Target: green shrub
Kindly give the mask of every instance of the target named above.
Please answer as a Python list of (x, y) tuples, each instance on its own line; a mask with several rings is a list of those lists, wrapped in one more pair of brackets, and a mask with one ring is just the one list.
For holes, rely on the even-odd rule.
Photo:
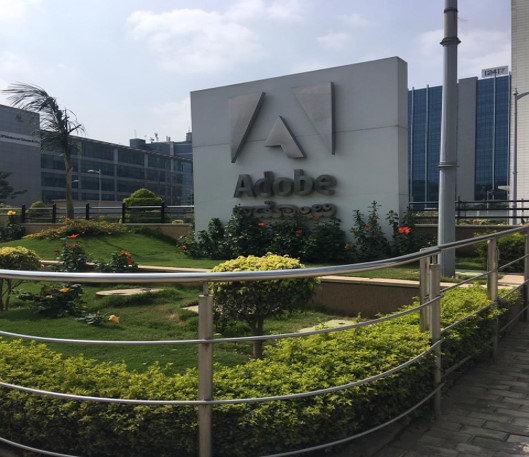
[[(428, 355), (403, 371), (369, 384), (318, 396), (281, 401), (222, 405), (213, 407), (213, 438), (215, 457), (246, 457), (300, 449), (347, 437), (378, 425), (402, 413), (424, 398), (433, 389), (432, 358)], [(198, 455), (196, 406), (131, 405), (72, 401), (0, 388), (0, 436), (35, 447), (87, 457), (167, 457), (171, 456), (190, 457)], [(214, 374), (215, 399), (251, 398), (298, 393), (354, 382), (395, 367), (429, 348), (429, 333), (419, 331), (418, 312), (371, 326), (327, 334), (280, 340), (267, 348), (265, 357), (234, 367), (216, 367)], [(16, 341), (5, 342), (0, 339), (0, 371), (3, 381), (39, 389), (102, 397), (180, 400), (196, 400), (198, 379), (196, 369), (181, 375), (168, 376), (155, 364), (144, 373), (128, 372), (123, 364), (97, 363), (81, 356), (64, 357), (39, 344)], [(444, 335), (451, 340), (443, 345), (443, 358), (454, 360), (468, 347), (488, 349), (490, 340), (489, 328), (495, 323), (497, 311), (493, 310), (471, 318)], [(447, 292), (444, 296), (442, 322), (443, 327), (482, 308), (487, 302), (484, 288), (476, 287)]]
[(14, 223), (10, 223), (4, 226), (0, 226), (0, 242), (4, 242), (16, 240), (22, 238), (25, 232), (25, 228), (18, 224)]
[(354, 257), (354, 261), (359, 262), (371, 261), (386, 258), (390, 251), (389, 244), (382, 230), (380, 223), (380, 219), (377, 208), (380, 206), (373, 200), (368, 213), (367, 218), (357, 209), (354, 213), (354, 226), (350, 229), (353, 236), (352, 253)]
[(345, 233), (341, 228), (340, 219), (334, 218), (327, 220), (316, 220), (306, 240), (306, 244), (304, 250), (304, 259), (311, 262), (346, 262), (351, 261), (351, 255), (350, 251), (351, 245), (346, 242), (346, 237)]
[(134, 272), (138, 270), (138, 266), (135, 261), (130, 251), (123, 249), (121, 249), (113, 253), (109, 262), (101, 262), (103, 261), (96, 262), (96, 268), (98, 271), (105, 272), (119, 273), (130, 272)]
[(84, 313), (83, 302), (81, 298), (84, 293), (80, 284), (64, 284), (60, 285), (52, 284), (47, 284), (42, 286), (39, 294), (27, 293), (20, 293), (20, 299), (31, 302), (31, 306), (37, 313), (47, 317), (63, 317), (67, 315), (76, 317), (80, 316)]
[(27, 235), (23, 238), (44, 239), (58, 239), (73, 235), (93, 236), (104, 235), (112, 235), (126, 232), (127, 230), (126, 226), (118, 223), (113, 223), (102, 221), (79, 219), (73, 220), (66, 220), (64, 225), (48, 229), (32, 234)]
[[(269, 317), (281, 315), (289, 311), (301, 308), (309, 303), (313, 296), (319, 282), (317, 278), (296, 278), (265, 281), (245, 282), (226, 282), (212, 283), (210, 287), (214, 301), (214, 313), (217, 321), (221, 327), (234, 320), (241, 320), (248, 324), (254, 336), (263, 334), (264, 320)], [(279, 256), (270, 253), (263, 257), (250, 256), (246, 257), (241, 256), (236, 259), (219, 264), (212, 271), (217, 272), (282, 270), (303, 268), (299, 261), (285, 256)], [(254, 343), (254, 356), (259, 358), (262, 354), (262, 341), (257, 339)]]
[(154, 206), (159, 207), (163, 204), (163, 200), (153, 192), (146, 188), (140, 188), (132, 193), (129, 197), (122, 199), (127, 208), (126, 222), (135, 223), (139, 223), (160, 222), (160, 209), (133, 208), (137, 207)]
[(36, 201), (31, 204), (30, 208), (27, 209), (26, 214), (26, 220), (29, 222), (51, 222), (52, 218), (52, 212), (51, 208), (42, 201)]
[[(519, 233), (514, 234), (498, 238), (497, 245), (499, 252), (499, 265), (501, 266), (511, 262), (524, 256), (525, 248), (525, 237)], [(487, 242), (483, 242), (476, 245), (476, 251), (479, 260), (484, 269), (487, 267)], [(501, 270), (504, 272), (523, 272), (523, 258), (519, 261), (514, 263), (508, 267)]]
[[(38, 256), (35, 252), (24, 247), (2, 247), (0, 250), (0, 269), (17, 270), (40, 270), (41, 266), (40, 258)], [(19, 286), (24, 281), (14, 279), (4, 278), (0, 278), (0, 310), (6, 310), (8, 309), (11, 296), (15, 288)]]
[(241, 256), (264, 256), (269, 252), (279, 255), (287, 255), (291, 257), (314, 262), (340, 261), (350, 260), (345, 239), (345, 232), (341, 231), (339, 219), (333, 218), (327, 221), (305, 221), (299, 218), (269, 219), (262, 221), (246, 213), (237, 207), (225, 227), (218, 218), (212, 219), (208, 225), (208, 229), (199, 232), (194, 236), (185, 236), (180, 239), (178, 245), (185, 254), (194, 258), (231, 259)]
[(72, 234), (63, 239), (63, 245), (56, 258), (58, 262), (57, 267), (60, 271), (75, 272), (83, 271), (88, 269), (88, 257), (82, 244), (75, 239), (80, 235), (76, 234)]
[(396, 211), (389, 211), (386, 218), (392, 230), (392, 242), (390, 248), (390, 252), (392, 256), (399, 256), (419, 251), (422, 248), (433, 245), (433, 240), (427, 236), (418, 233), (416, 229), (416, 213), (412, 211), (408, 208), (401, 218)]

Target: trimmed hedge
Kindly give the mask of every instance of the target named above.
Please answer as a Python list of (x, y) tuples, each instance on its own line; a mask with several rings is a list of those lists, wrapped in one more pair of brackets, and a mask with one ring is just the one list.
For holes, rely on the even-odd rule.
[[(263, 403), (215, 406), (213, 415), (215, 457), (246, 457), (311, 446), (342, 438), (375, 426), (404, 411), (427, 395), (432, 389), (432, 357), (427, 355), (418, 363), (394, 375), (370, 384), (316, 397)], [(0, 436), (29, 445), (59, 452), (101, 457), (123, 455), (133, 457), (196, 456), (198, 439), (195, 407), (169, 406), (140, 406), (68, 401), (1, 388), (0, 393)], [(281, 340), (269, 346), (264, 359), (255, 359), (236, 367), (216, 367), (214, 377), (214, 398), (237, 398), (289, 394), (349, 383), (395, 367), (422, 352), (429, 346), (429, 334), (419, 331), (418, 312), (372, 326), (328, 334)], [(63, 357), (40, 344), (0, 341), (0, 377), (2, 381), (43, 389), (87, 395), (129, 398), (165, 399), (197, 399), (197, 370), (169, 377), (155, 364), (145, 373), (128, 372), (123, 364), (100, 363), (80, 357)], [(487, 348), (499, 312), (492, 308), (460, 325), (446, 336), (447, 343), (443, 347), (444, 359), (454, 361), (464, 352)], [(482, 308), (487, 302), (484, 288), (475, 287), (448, 292), (443, 303), (443, 326), (449, 325), (456, 319)]]
[[(525, 246), (525, 236), (519, 233), (516, 233), (511, 235), (500, 237), (497, 241), (497, 246), (499, 253), (499, 266), (501, 266), (519, 259), (522, 259), (502, 269), (502, 272), (523, 272), (524, 266), (524, 262), (522, 258), (524, 256)], [(485, 269), (487, 266), (487, 253), (488, 247), (486, 242), (481, 242), (476, 245), (476, 251), (480, 262)]]

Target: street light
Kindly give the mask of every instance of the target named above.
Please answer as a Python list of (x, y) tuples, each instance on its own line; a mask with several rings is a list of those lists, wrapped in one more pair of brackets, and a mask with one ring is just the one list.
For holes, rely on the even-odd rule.
[(517, 88), (515, 88), (512, 94), (514, 99), (514, 125), (513, 152), (512, 175), (512, 193), (511, 197), (513, 201), (513, 225), (516, 225), (517, 217), (517, 176), (518, 172), (517, 157), (518, 156), (517, 151), (518, 131), (517, 133), (518, 121), (518, 100), (529, 94), (529, 92), (519, 93), (518, 92)]
[(101, 205), (102, 197), (101, 177), (101, 169), (96, 170), (92, 169), (91, 170), (87, 170), (88, 173), (94, 173), (98, 174), (98, 184), (99, 196), (98, 209), (98, 213), (99, 215)]

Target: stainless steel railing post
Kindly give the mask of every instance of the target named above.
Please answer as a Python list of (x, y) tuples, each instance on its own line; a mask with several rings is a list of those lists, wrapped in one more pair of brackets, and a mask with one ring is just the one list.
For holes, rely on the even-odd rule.
[[(496, 303), (498, 299), (498, 275), (499, 257), (497, 245), (497, 238), (488, 240), (487, 259), (487, 294), (489, 299), (492, 303)], [(498, 318), (495, 319), (495, 329), (492, 344), (492, 352), (493, 358), (496, 358), (498, 350), (498, 341), (499, 337), (498, 332), (499, 325), (498, 322)]]
[[(429, 289), (429, 265), (431, 261), (431, 257), (427, 256), (420, 259), (420, 265), (419, 269), (420, 277), (420, 295), (419, 299), (421, 305), (427, 302), (429, 299), (430, 294)], [(430, 330), (431, 314), (431, 309), (430, 305), (420, 309), (420, 331), (426, 331)]]
[[(212, 400), (213, 388), (213, 344), (206, 342), (199, 344), (199, 360), (198, 369), (199, 371), (198, 400)], [(199, 457), (211, 457), (213, 448), (212, 443), (212, 405), (198, 405), (199, 448)], [(213, 340), (213, 314), (212, 297), (209, 293), (208, 286), (208, 282), (203, 282), (203, 292), (199, 297), (199, 339)]]
[[(431, 317), (430, 328), (432, 344), (438, 343), (441, 339), (441, 307), (440, 284), (440, 264), (433, 263), (429, 265), (430, 275), (429, 281), (430, 295), (430, 299), (432, 302), (430, 306), (431, 310)], [(436, 388), (441, 384), (442, 372), (441, 345), (438, 345), (434, 350), (434, 381)], [(436, 415), (440, 415), (441, 411), (441, 390), (438, 390), (434, 398), (434, 411)]]
[[(524, 281), (523, 294), (523, 307), (527, 308), (527, 304), (529, 303), (529, 246), (529, 231), (524, 232), (525, 242), (525, 248), (524, 253), (525, 255), (523, 263), (523, 277)], [(522, 313), (522, 319), (525, 323), (527, 320), (527, 309)]]

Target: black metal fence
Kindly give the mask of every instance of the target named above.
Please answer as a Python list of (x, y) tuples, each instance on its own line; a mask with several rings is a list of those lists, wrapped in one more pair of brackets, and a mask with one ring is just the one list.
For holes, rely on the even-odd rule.
[[(459, 200), (455, 202), (456, 219), (456, 223), (461, 224), (521, 224), (525, 223), (529, 221), (529, 201), (521, 199), (522, 200), (493, 200), (465, 201)], [(429, 201), (427, 202), (409, 202), (408, 206), (410, 210), (414, 212), (415, 218), (419, 223), (437, 223), (438, 213), (438, 201)]]
[[(88, 220), (105, 220), (111, 222), (136, 223), (173, 223), (177, 222), (190, 223), (194, 220), (194, 205), (172, 206), (166, 206), (165, 204), (154, 206), (128, 206), (124, 203), (119, 206), (97, 206), (87, 203), (83, 206), (74, 207), (74, 219), (82, 218)], [(55, 204), (46, 207), (28, 208), (24, 205), (20, 207), (2, 208), (2, 212), (8, 215), (18, 222), (23, 223), (31, 222), (40, 223), (55, 223), (64, 221), (66, 218), (66, 208)]]

